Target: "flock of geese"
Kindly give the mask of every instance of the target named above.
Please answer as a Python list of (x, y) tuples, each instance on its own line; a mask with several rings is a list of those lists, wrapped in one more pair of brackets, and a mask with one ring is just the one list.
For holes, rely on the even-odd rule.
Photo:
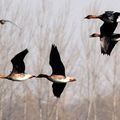
[[(16, 55), (11, 59), (11, 62), (13, 66), (12, 72), (8, 75), (0, 75), (1, 80), (2, 79), (6, 79), (14, 81), (24, 81), (28, 79), (34, 78), (45, 78), (50, 81), (53, 82), (52, 87), (53, 92), (54, 96), (58, 97), (59, 98), (65, 87), (67, 83), (67, 82), (71, 82), (76, 81), (76, 78), (74, 77), (67, 77), (65, 74), (65, 68), (61, 60), (59, 52), (56, 45), (52, 44), (49, 59), (49, 63), (52, 69), (52, 74), (50, 75), (44, 74), (34, 75), (25, 73), (25, 67), (24, 58), (28, 52), (28, 49), (26, 49), (22, 51)], [(104, 22), (102, 26), (100, 28), (100, 33), (95, 33), (89, 36), (94, 37), (100, 37), (101, 53), (104, 54), (110, 55), (112, 50), (116, 44), (120, 39), (120, 34), (114, 33), (115, 28), (116, 29), (118, 22), (120, 22), (120, 14), (119, 12), (109, 11), (104, 11), (106, 12), (102, 14), (97, 16), (95, 15), (89, 15), (84, 18), (87, 19), (99, 19), (103, 21)], [(0, 24), (4, 24), (7, 22), (13, 23), (15, 25), (14, 23), (8, 20), (0, 20)]]
[(42, 77), (47, 79), (52, 82), (53, 82), (52, 89), (53, 87), (53, 92), (54, 96), (59, 97), (60, 97), (60, 96), (63, 91), (65, 87), (67, 82), (77, 81), (76, 80), (74, 77), (66, 77), (65, 72), (65, 68), (62, 62), (57, 48), (56, 45), (52, 44), (49, 60), (49, 63), (52, 68), (52, 74), (50, 75), (44, 74), (34, 75), (25, 73), (25, 67), (24, 58), (28, 52), (28, 49), (26, 49), (22, 51), (16, 55), (11, 59), (11, 62), (13, 66), (13, 68), (10, 74), (8, 75), (2, 75), (1, 73), (0, 78), (3, 79), (7, 79), (13, 81), (24, 81), (35, 77), (36, 78), (42, 78)]

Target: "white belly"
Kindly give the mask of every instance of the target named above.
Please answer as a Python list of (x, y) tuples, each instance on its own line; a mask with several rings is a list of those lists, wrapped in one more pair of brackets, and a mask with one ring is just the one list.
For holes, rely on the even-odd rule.
[(58, 83), (67, 83), (69, 80), (67, 78), (63, 79), (57, 79), (49, 78), (50, 81)]
[(24, 76), (16, 76), (18, 77), (14, 76), (16, 77), (12, 76), (14, 77), (10, 78), (14, 81), (24, 81), (30, 78), (31, 77), (33, 76), (29, 74), (25, 74)]

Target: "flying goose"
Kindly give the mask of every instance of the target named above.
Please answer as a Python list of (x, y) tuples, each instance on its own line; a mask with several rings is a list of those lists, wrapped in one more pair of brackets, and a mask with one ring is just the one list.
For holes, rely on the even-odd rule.
[(84, 18), (87, 19), (100, 19), (104, 22), (100, 29), (101, 33), (101, 34), (105, 35), (109, 37), (110, 35), (111, 37), (118, 24), (119, 21), (120, 23), (120, 13), (119, 12), (109, 11), (104, 11), (106, 12), (102, 14), (97, 16), (98, 15), (89, 15)]
[(0, 78), (4, 79), (8, 79), (14, 81), (22, 81), (35, 77), (34, 75), (28, 74), (25, 73), (25, 65), (23, 60), (26, 55), (28, 52), (28, 50), (26, 49), (16, 55), (14, 58), (13, 57), (11, 61), (13, 66), (12, 72), (8, 75), (7, 76), (3, 75), (0, 75)]
[(9, 20), (7, 20), (1, 19), (0, 22), (1, 25), (3, 25), (7, 22), (8, 22), (14, 25), (20, 29), (22, 29), (20, 27), (13, 22)]
[(57, 47), (53, 44), (51, 48), (50, 57), (49, 63), (52, 68), (52, 73), (51, 75), (41, 74), (40, 74), (36, 77), (41, 78), (43, 77), (46, 78), (50, 81), (53, 82), (52, 87), (54, 96), (59, 97), (61, 96), (61, 94), (63, 91), (65, 87), (67, 82), (77, 81), (76, 80), (74, 77), (66, 77), (65, 72), (65, 68), (61, 60)]
[(115, 33), (111, 36), (110, 37), (101, 35), (102, 34), (95, 33), (89, 36), (92, 37), (100, 37), (101, 53), (104, 54), (110, 55), (112, 51), (112, 50), (117, 43), (119, 40), (120, 42), (120, 34), (117, 34)]
[(84, 18), (90, 19), (94, 18), (94, 19), (98, 18), (102, 20), (103, 20), (104, 23), (103, 24), (100, 28), (100, 34), (94, 34), (90, 36), (92, 37), (100, 37), (101, 45), (101, 53), (105, 54), (110, 55), (111, 52), (114, 47), (118, 41), (117, 39), (120, 38), (119, 34), (115, 34), (113, 33), (116, 28), (118, 23), (120, 20), (120, 13), (111, 11), (106, 11), (104, 14), (96, 16), (94, 15), (89, 15), (86, 17)]
[(84, 18), (86, 19), (99, 19), (105, 22), (109, 23), (120, 22), (120, 12), (108, 11), (104, 11), (106, 12), (100, 15), (89, 15)]

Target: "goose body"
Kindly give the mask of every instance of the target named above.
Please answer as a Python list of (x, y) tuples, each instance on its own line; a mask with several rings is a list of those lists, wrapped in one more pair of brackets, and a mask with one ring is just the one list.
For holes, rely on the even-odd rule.
[(24, 81), (33, 77), (33, 75), (24, 73), (21, 73), (17, 74), (13, 74), (9, 76), (6, 77), (9, 79), (15, 81)]
[(69, 78), (68, 80), (65, 76), (59, 75), (52, 75), (48, 77), (48, 80), (52, 81), (50, 82), (59, 83), (65, 83), (69, 82)]
[(50, 81), (56, 83), (65, 83), (75, 81), (75, 78), (73, 77), (66, 77), (62, 75), (53, 75), (49, 76), (44, 74), (40, 74), (40, 75), (36, 77), (41, 78), (43, 77), (46, 78)]
[(40, 74), (36, 77), (41, 78), (43, 77), (46, 78), (50, 81), (54, 83), (52, 84), (53, 92), (54, 96), (59, 97), (61, 96), (61, 94), (63, 91), (65, 87), (67, 82), (77, 81), (76, 80), (74, 77), (66, 77), (65, 74), (65, 68), (61, 60), (57, 47), (54, 45), (53, 44), (51, 50), (50, 55), (50, 59), (49, 64), (51, 65), (52, 69), (52, 75)]
[(54, 82), (59, 83), (65, 83), (75, 81), (75, 78), (71, 77), (67, 77), (60, 75), (53, 75), (49, 78)]

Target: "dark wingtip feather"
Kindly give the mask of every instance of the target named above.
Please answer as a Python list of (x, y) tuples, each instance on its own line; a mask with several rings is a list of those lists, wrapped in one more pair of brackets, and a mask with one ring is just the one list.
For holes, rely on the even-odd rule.
[(52, 48), (56, 48), (58, 47), (54, 44), (52, 44)]
[(49, 61), (50, 66), (52, 67), (52, 74), (57, 75), (64, 75), (65, 77), (65, 69), (60, 57), (60, 55), (56, 45), (54, 44), (52, 44), (51, 49)]
[(24, 73), (25, 69), (25, 64), (23, 60), (27, 53), (28, 53), (28, 49), (27, 48), (25, 49), (16, 55), (11, 59), (11, 61), (13, 65), (13, 69), (11, 73), (16, 73), (14, 72), (19, 73)]
[(66, 85), (66, 83), (53, 83), (52, 88), (53, 88), (53, 92), (54, 96), (58, 97), (56, 98), (60, 98), (60, 97)]
[(21, 52), (19, 53), (25, 55), (29, 52), (27, 48), (25, 49)]
[(27, 48), (24, 50), (22, 51), (25, 51), (27, 54), (29, 52)]
[(24, 59), (25, 55), (29, 52), (27, 48), (25, 49), (16, 55), (15, 56), (11, 61), (11, 62), (15, 61), (19, 59)]

